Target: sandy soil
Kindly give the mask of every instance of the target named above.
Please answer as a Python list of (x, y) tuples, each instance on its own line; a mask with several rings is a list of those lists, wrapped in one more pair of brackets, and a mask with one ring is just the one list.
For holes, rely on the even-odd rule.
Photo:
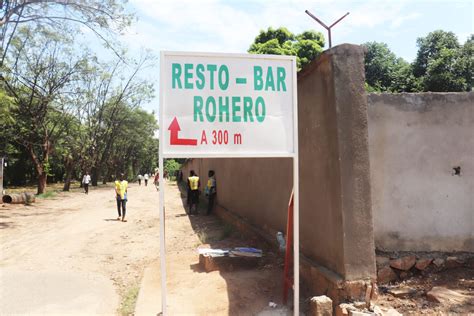
[[(166, 187), (166, 212), (167, 268), (169, 275), (167, 281), (168, 291), (167, 306), (170, 315), (256, 315), (267, 310), (269, 302), (274, 302), (281, 307), (282, 283), (282, 263), (280, 258), (258, 240), (247, 240), (231, 227), (223, 224), (216, 216), (187, 216), (183, 204), (185, 204), (185, 193), (180, 193), (176, 185), (171, 185)], [(252, 247), (263, 249), (264, 256), (255, 267), (249, 269), (233, 265), (219, 271), (205, 272), (199, 264), (199, 259), (196, 248), (209, 246), (213, 248)], [(203, 213), (206, 205), (201, 205)]]
[[(117, 216), (113, 188), (92, 188), (88, 196), (80, 192), (61, 193), (51, 199), (39, 200), (31, 206), (17, 205), (1, 205), (0, 212), (1, 245), (0, 252), (0, 305), (5, 313), (90, 314), (119, 314), (125, 312), (122, 303), (130, 299), (130, 293), (136, 293), (145, 268), (159, 259), (158, 193), (152, 184), (147, 187), (130, 184), (127, 223), (115, 221)], [(264, 249), (265, 257), (254, 269), (242, 270), (237, 267), (231, 271), (205, 273), (199, 266), (196, 248), (204, 242), (216, 247), (223, 246), (260, 246), (259, 241), (245, 241), (232, 228), (224, 225), (214, 216), (187, 216), (183, 204), (184, 196), (175, 184), (166, 184), (166, 230), (168, 277), (168, 310), (171, 315), (181, 314), (196, 315), (254, 315), (266, 309), (270, 300), (281, 305), (281, 291), (282, 267), (276, 255)]]
[[(117, 313), (120, 308), (120, 301), (139, 284), (144, 267), (157, 257), (159, 252), (157, 192), (153, 186), (144, 187), (132, 184), (129, 189), (128, 222), (118, 222), (113, 187), (91, 189), (88, 195), (80, 192), (62, 193), (50, 199), (38, 199), (32, 206), (16, 205), (1, 205), (0, 212), (1, 246), (0, 251), (0, 278), (1, 284), (0, 305), (8, 305), (9, 309), (3, 312), (20, 313), (33, 313), (37, 312), (60, 313), (65, 310), (80, 314), (94, 313), (103, 314)], [(34, 287), (27, 285), (32, 276), (39, 278)], [(89, 304), (108, 307), (91, 310)], [(81, 299), (86, 300), (89, 303), (80, 308)], [(73, 287), (69, 284), (78, 278)], [(91, 297), (90, 293), (95, 291), (95, 295)], [(83, 298), (73, 298), (79, 295)]]
[[(405, 315), (418, 315), (422, 314), (431, 315), (474, 315), (474, 270), (464, 267), (462, 268), (450, 269), (439, 272), (434, 272), (426, 271), (425, 273), (414, 276), (404, 281), (389, 285), (379, 285), (380, 294), (376, 304), (383, 307), (390, 307)], [(427, 297), (427, 293), (435, 286), (448, 289), (465, 296), (466, 299), (461, 303), (448, 299), (442, 303), (430, 301)], [(408, 288), (413, 290), (413, 294), (406, 297), (395, 297), (388, 292), (392, 289), (401, 289)]]

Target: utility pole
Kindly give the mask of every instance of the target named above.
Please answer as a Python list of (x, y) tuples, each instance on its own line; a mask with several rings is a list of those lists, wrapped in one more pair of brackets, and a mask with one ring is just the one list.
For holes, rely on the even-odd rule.
[(325, 23), (320, 20), (315, 16), (307, 10), (305, 10), (305, 14), (306, 13), (315, 20), (321, 25), (328, 31), (329, 47), (330, 48), (332, 47), (331, 30), (332, 27), (334, 26), (349, 14), (349, 12), (348, 12), (343, 16), (336, 21), (331, 25), (328, 27)]

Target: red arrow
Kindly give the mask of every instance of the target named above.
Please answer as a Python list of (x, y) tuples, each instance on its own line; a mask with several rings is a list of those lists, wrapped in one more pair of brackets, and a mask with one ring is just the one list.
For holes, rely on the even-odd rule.
[(179, 139), (178, 136), (179, 131), (181, 130), (178, 122), (176, 116), (171, 123), (168, 129), (169, 131), (170, 129), (170, 145), (184, 145), (197, 146), (197, 139)]

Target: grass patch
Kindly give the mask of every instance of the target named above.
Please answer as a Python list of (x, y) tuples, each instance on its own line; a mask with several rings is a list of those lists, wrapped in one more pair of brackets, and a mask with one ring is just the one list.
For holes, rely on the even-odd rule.
[(135, 310), (135, 307), (139, 291), (139, 286), (135, 285), (126, 292), (122, 300), (122, 303), (120, 309), (120, 315), (125, 316), (133, 315)]
[(37, 195), (37, 197), (43, 199), (52, 198), (56, 196), (57, 194), (57, 192), (55, 191), (47, 191), (47, 192)]

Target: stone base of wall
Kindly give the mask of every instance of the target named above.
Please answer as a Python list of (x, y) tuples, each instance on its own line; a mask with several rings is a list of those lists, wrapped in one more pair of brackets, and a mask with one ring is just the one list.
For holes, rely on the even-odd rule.
[[(314, 296), (325, 295), (331, 298), (335, 306), (341, 303), (349, 301), (355, 301), (364, 302), (369, 306), (371, 300), (376, 298), (377, 294), (377, 286), (373, 279), (348, 281), (334, 272), (318, 264), (301, 254), (300, 259), (300, 275), (302, 284), (309, 292), (310, 296)], [(220, 217), (223, 221), (230, 223), (244, 235), (249, 238), (257, 238), (264, 241), (277, 252), (278, 246), (276, 239), (276, 232), (273, 232), (268, 229), (261, 230), (240, 216), (216, 204), (215, 210), (215, 214)]]
[(326, 268), (303, 256), (301, 257), (300, 264), (300, 276), (312, 295), (325, 295), (331, 298), (336, 306), (344, 302), (352, 301), (365, 302), (368, 308), (370, 304), (370, 301), (376, 299), (378, 291), (377, 290), (377, 286), (373, 279), (346, 281), (340, 276), (334, 272)]
[(454, 268), (463, 268), (474, 269), (474, 253), (466, 252), (456, 252), (452, 253), (440, 252), (386, 252), (378, 251), (376, 256), (377, 272), (377, 283), (383, 284), (401, 281), (408, 279), (415, 275), (422, 275)]

